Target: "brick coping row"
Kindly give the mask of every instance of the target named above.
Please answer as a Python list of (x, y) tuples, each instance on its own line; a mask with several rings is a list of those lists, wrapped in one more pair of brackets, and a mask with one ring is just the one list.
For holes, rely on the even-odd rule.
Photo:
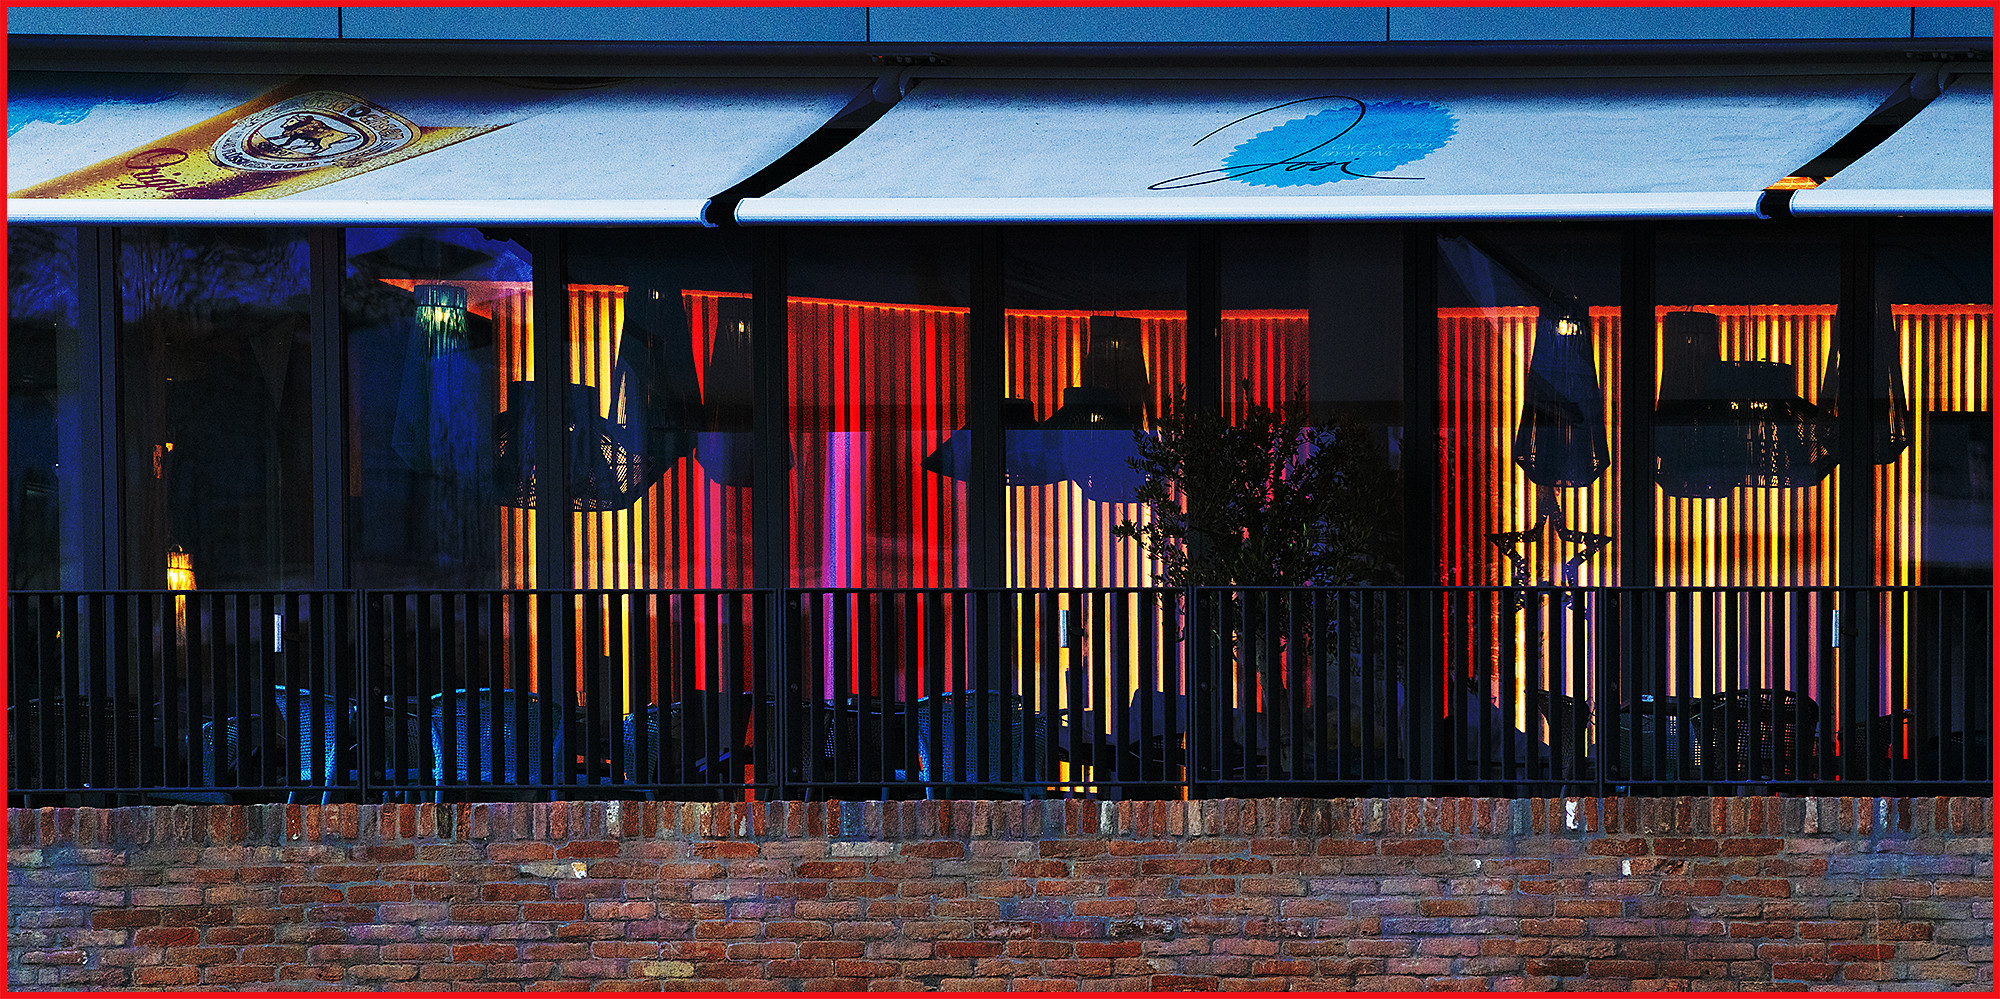
[(1214, 799), (1191, 801), (985, 800), (693, 802), (608, 801), (424, 804), (238, 805), (8, 808), (9, 846), (108, 846), (165, 843), (281, 844), (299, 841), (661, 839), (1035, 839), (1051, 837), (1151, 838), (1452, 835), (1512, 837), (1635, 834), (1703, 836), (1855, 836), (1886, 839), (1937, 835), (1990, 837), (1994, 826), (1992, 797), (1681, 797), (1673, 798), (1566, 798)]

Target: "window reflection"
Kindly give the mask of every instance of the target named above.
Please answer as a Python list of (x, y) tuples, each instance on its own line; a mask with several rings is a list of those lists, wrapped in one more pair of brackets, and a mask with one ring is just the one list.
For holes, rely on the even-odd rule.
[(748, 242), (739, 233), (591, 231), (573, 234), (567, 251), (570, 330), (567, 345), (567, 429), (577, 450), (568, 475), (572, 566), (576, 586), (595, 588), (741, 587), (751, 585), (750, 491), (756, 461), (751, 432), (752, 374)]
[(967, 584), (965, 513), (970, 452), (965, 371), (969, 345), (968, 246), (965, 234), (920, 230), (901, 233), (802, 234), (794, 239), (789, 318), (790, 427), (795, 458), (790, 533), (793, 585), (843, 587), (947, 587)]
[[(1571, 588), (1618, 584), (1620, 486), (1626, 470), (1617, 444), (1621, 413), (1620, 249), (1617, 232), (1608, 229), (1468, 226), (1442, 230), (1436, 247), (1438, 263), (1439, 583), (1456, 586)], [(1588, 699), (1600, 657), (1589, 643), (1564, 642), (1559, 634), (1571, 621), (1590, 615), (1589, 599), (1571, 590), (1565, 599), (1481, 591), (1447, 619), (1444, 639), (1451, 679), (1446, 711), (1467, 714), (1475, 725), (1498, 716), (1520, 731), (1543, 722), (1529, 716), (1529, 693)]]
[[(1903, 222), (1882, 225), (1876, 246), (1877, 296), (1885, 321), (1877, 328), (1878, 354), (1893, 355), (1895, 380), (1879, 379), (1872, 418), (1899, 411), (1887, 389), (1901, 389), (1908, 445), (1893, 460), (1876, 464), (1874, 526), (1877, 582), (1888, 584), (1986, 585), (1991, 582), (1992, 516), (1991, 326), (1992, 322), (1990, 228), (1986, 223), (1933, 220), (1918, 224)], [(1889, 427), (1879, 427), (1874, 436), (1886, 446)]]
[(1441, 468), (1440, 582), (1455, 585), (1601, 585), (1616, 584), (1619, 463), (1615, 446), (1620, 358), (1618, 248), (1615, 233), (1583, 230), (1503, 230), (1466, 228), (1443, 234), (1439, 242), (1439, 340)]
[(74, 580), (76, 552), (65, 548), (102, 537), (75, 479), (93, 461), (82, 437), (88, 400), (76, 378), (79, 351), (76, 229), (10, 227), (8, 234), (8, 442), (9, 586), (16, 589), (52, 589), (85, 584)]
[(1151, 517), (1133, 495), (1140, 482), (1127, 462), (1137, 454), (1134, 433), (1150, 429), (1169, 399), (1180, 392), (1185, 379), (1186, 291), (1185, 237), (1177, 231), (1124, 228), (1011, 231), (1006, 242), (1005, 464), (1007, 479), (1007, 586), (1153, 586), (1158, 566), (1136, 541), (1112, 536), (1112, 527), (1127, 521), (1146, 523)]
[(121, 231), (120, 279), (127, 578), (132, 585), (153, 589), (167, 586), (170, 554), (181, 554), (201, 588), (308, 585), (311, 580), (313, 541), (311, 398), (307, 246), (301, 231), (279, 229), (129, 229)]
[(1306, 405), (1316, 426), (1353, 422), (1372, 438), (1366, 448), (1389, 478), (1391, 492), (1370, 520), (1369, 584), (1403, 581), (1401, 459), (1403, 438), (1404, 322), (1402, 234), (1398, 226), (1321, 226), (1225, 228), (1219, 242), (1221, 389), (1225, 415), (1238, 421), (1249, 406)]
[(347, 230), (347, 271), (342, 300), (350, 369), (350, 536), (356, 580), (373, 587), (519, 587), (536, 585), (532, 464), (522, 465), (519, 447), (503, 461), (502, 440), (524, 411), (522, 387), (535, 376), (530, 257), (518, 243), (473, 229), (389, 229)]
[(1665, 585), (1821, 585), (1839, 582), (1837, 441), (1840, 421), (1850, 416), (1837, 400), (1839, 358), (1835, 342), (1840, 240), (1836, 231), (1822, 230), (1815, 239), (1767, 228), (1704, 226), (1663, 230), (1657, 257), (1656, 554), (1656, 582)]

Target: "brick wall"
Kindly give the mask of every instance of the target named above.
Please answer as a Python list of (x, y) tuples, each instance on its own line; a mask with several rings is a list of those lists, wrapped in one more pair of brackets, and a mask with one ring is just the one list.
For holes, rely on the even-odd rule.
[(10, 809), (7, 954), (12, 987), (852, 989), (1559, 989), (1992, 987), (1991, 799), (1704, 798), (1580, 800), (1411, 799), (1164, 802), (610, 803)]

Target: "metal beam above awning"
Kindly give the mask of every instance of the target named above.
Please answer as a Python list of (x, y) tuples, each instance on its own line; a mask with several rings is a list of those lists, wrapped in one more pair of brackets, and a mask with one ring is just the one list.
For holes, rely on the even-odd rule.
[(947, 78), (926, 80), (853, 142), (769, 194), (740, 202), (735, 216), (743, 223), (868, 223), (1754, 217), (1762, 190), (1848, 133), (1908, 77), (1888, 74), (1360, 80), (1044, 80)]
[(8, 210), (10, 221), (49, 224), (701, 224), (708, 200), (772, 163), (828, 122), (874, 82), (865, 78), (561, 79), (190, 76), (127, 74), (17, 73), (9, 78)]
[(1957, 77), (1932, 101), (1888, 138), (1814, 189), (1797, 191), (1789, 206), (1793, 215), (1887, 214), (1989, 214), (1993, 208), (1993, 130), (1992, 75), (1976, 74)]

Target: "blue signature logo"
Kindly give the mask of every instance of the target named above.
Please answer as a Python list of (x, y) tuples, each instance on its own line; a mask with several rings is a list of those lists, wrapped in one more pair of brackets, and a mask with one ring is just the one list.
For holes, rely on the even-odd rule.
[(1392, 101), (1369, 104), (1355, 98), (1331, 95), (1297, 100), (1260, 110), (1216, 129), (1194, 142), (1194, 146), (1255, 117), (1302, 105), (1324, 105), (1319, 111), (1285, 122), (1243, 140), (1224, 159), (1223, 167), (1167, 179), (1149, 186), (1148, 190), (1171, 190), (1230, 180), (1262, 186), (1297, 186), (1335, 182), (1353, 177), (1399, 180), (1425, 179), (1388, 173), (1441, 148), (1456, 132), (1457, 119), (1444, 107), (1426, 102)]

